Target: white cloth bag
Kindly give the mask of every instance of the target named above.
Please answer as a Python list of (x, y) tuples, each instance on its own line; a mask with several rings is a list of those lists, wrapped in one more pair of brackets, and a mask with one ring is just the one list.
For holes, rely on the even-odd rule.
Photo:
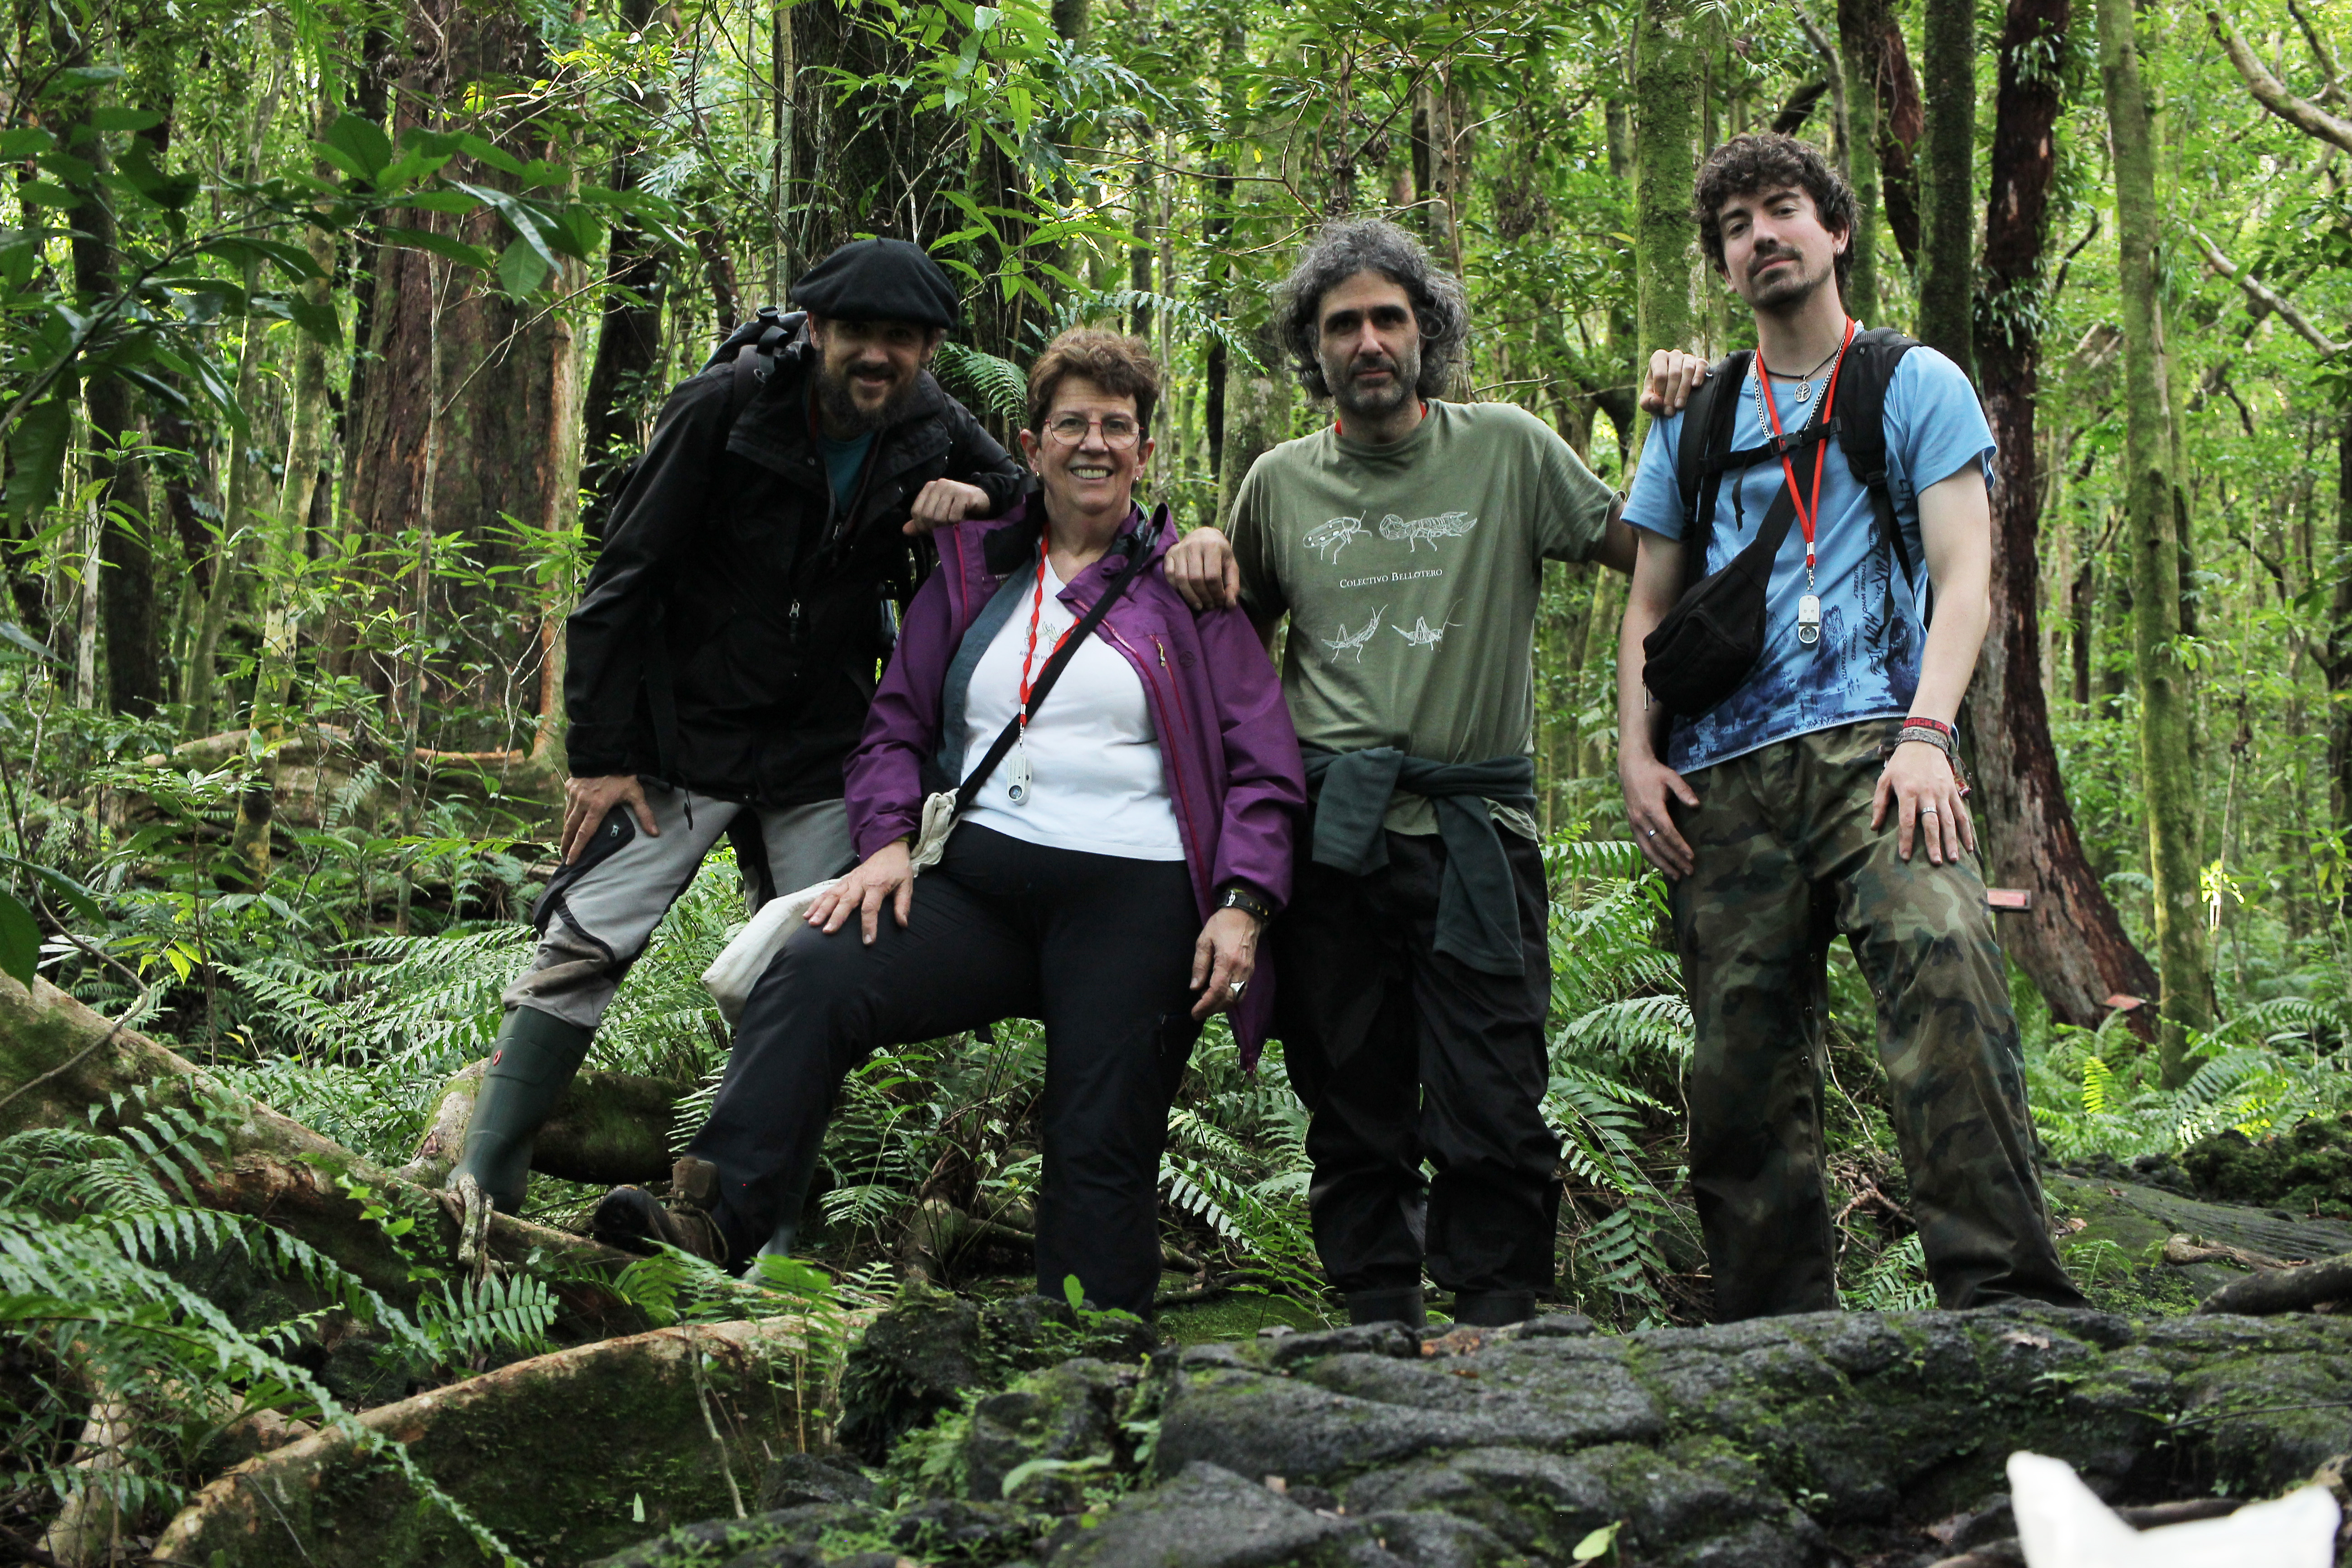
[[(699, 977), (730, 1026), (737, 1025), (751, 992), (792, 932), (802, 925), (817, 898), (844, 879), (835, 877), (767, 901)], [(956, 792), (944, 791), (929, 795), (923, 806), (920, 830), (910, 859), (915, 873), (938, 863), (956, 817)]]

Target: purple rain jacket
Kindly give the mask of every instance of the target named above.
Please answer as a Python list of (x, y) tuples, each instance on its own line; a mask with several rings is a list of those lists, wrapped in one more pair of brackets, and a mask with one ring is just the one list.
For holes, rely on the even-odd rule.
[[(1197, 616), (1168, 584), (1158, 563), (1175, 539), (1165, 507), (1153, 518), (1152, 561), (1108, 612), (1096, 634), (1128, 658), (1147, 695), (1200, 913), (1205, 922), (1218, 888), (1244, 882), (1279, 910), (1291, 892), (1294, 824), (1307, 798), (1300, 753), (1276, 671), (1250, 622), (1237, 606)], [(856, 850), (864, 858), (897, 838), (916, 837), (928, 789), (952, 788), (979, 759), (963, 757), (966, 693), (977, 659), (1033, 583), (1043, 502), (1033, 493), (1000, 518), (968, 521), (933, 534), (940, 563), (912, 601), (894, 655), (875, 695), (861, 741), (845, 763), (846, 806)], [(1246, 1065), (1254, 1068), (1268, 1029), (1276, 983), (1269, 954), (1262, 943), (1252, 982), (1230, 1018)], [(1143, 521), (1137, 509), (1112, 551), (1083, 571), (1057, 595), (1074, 615), (1082, 614), (1127, 559), (1121, 552)]]

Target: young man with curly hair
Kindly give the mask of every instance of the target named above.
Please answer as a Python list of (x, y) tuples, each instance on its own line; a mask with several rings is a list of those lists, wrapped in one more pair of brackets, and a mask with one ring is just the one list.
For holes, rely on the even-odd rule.
[[(1951, 734), (1990, 616), (1989, 428), (1966, 375), (1942, 354), (1853, 322), (1841, 301), (1856, 212), (1852, 192), (1815, 149), (1787, 136), (1750, 133), (1724, 143), (1700, 169), (1694, 203), (1706, 256), (1752, 310), (1758, 350), (1705, 400), (1707, 454), (1753, 458), (1711, 480), (1681, 458), (1682, 414), (1654, 422), (1625, 510), (1640, 545), (1619, 651), (1621, 783), (1638, 844), (1671, 883), (1671, 908), (1697, 1033), (1688, 1075), (1689, 1163), (1721, 1320), (1836, 1308), (1835, 1238), (1822, 1189), (1821, 1120), (1826, 950), (1843, 933), (1875, 995), (1889, 1105), (1930, 1276), (1948, 1309), (2023, 1299), (2081, 1306), (2052, 1243), (2023, 1094), (2019, 1044)], [(1765, 572), (1762, 651), (1724, 696), (1692, 696), (1671, 636), (1645, 645), (1702, 572), (1719, 572), (1775, 525), (1786, 531)], [(1861, 424), (1883, 386), (1884, 463), (1876, 499), (1857, 467), (1877, 469)], [(1673, 721), (1658, 692), (1684, 693)]]
[(1548, 426), (1512, 404), (1449, 402), (1445, 395), (1468, 331), (1463, 288), (1395, 225), (1360, 219), (1331, 225), (1307, 245), (1277, 298), (1277, 322), (1302, 384), (1337, 409), (1331, 426), (1265, 453), (1243, 481), (1225, 535), (1198, 529), (1170, 555), (1169, 576), (1195, 605), (1219, 605), (1234, 590), (1265, 635), (1289, 616), (1284, 688), (1317, 799), (1291, 903), (1267, 937), (1279, 968), (1274, 1022), (1292, 1082), (1309, 1109), (1310, 1211), (1319, 1256), (1355, 1321), (1422, 1321), (1424, 1265), (1462, 1323), (1501, 1324), (1527, 1319), (1552, 1279), (1559, 1146), (1539, 1110), (1549, 1080), (1547, 896), (1532, 809), (1532, 634), (1545, 559), (1597, 560), (1626, 571), (1632, 548), (1612, 493)]

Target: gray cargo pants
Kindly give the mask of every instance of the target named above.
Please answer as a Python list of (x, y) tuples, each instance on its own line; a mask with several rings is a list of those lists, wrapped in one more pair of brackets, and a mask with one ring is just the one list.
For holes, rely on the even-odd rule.
[(540, 939), (531, 967), (503, 992), (505, 1007), (527, 1006), (592, 1032), (670, 905), (685, 891), (722, 833), (736, 843), (747, 901), (754, 911), (768, 897), (793, 891), (845, 870), (854, 859), (844, 803), (838, 799), (784, 808), (761, 808), (648, 784), (645, 793), (659, 835), (646, 836), (626, 805), (614, 808), (578, 859), (557, 872), (532, 910)]

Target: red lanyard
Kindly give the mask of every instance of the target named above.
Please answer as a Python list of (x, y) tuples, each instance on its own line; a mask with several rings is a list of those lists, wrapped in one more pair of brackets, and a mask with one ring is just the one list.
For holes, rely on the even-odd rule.
[[(1766, 368), (1759, 353), (1755, 368), (1762, 384), (1763, 402), (1773, 435), (1780, 445), (1780, 461), (1806, 547), (1805, 557), (1809, 590), (1812, 585), (1816, 562), (1815, 542), (1818, 502), (1827, 437), (1816, 442), (1811, 499), (1800, 489), (1794, 469), (1787, 456), (1786, 443)], [(1838, 375), (1858, 323), (1849, 317), (1839, 353), (1827, 386), (1824, 401), (1815, 415), (1826, 424), (1833, 409)]]
[[(1046, 570), (1046, 541), (1041, 536), (1039, 563), (1018, 690), (1018, 717), (1022, 731), (1024, 736), (1032, 683), (1031, 672), (1036, 644)], [(1075, 629), (1075, 622), (1069, 626), (1066, 626), (1048, 652), (1048, 663)]]

